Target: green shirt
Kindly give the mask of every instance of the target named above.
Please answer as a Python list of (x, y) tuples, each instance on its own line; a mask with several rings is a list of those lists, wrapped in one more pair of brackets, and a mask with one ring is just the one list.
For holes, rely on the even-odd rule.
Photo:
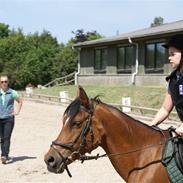
[[(4, 92), (1, 88), (0, 91), (2, 93), (1, 98), (2, 103), (4, 106), (5, 102), (5, 98), (6, 92)], [(17, 92), (18, 91), (12, 90), (12, 95), (14, 100), (17, 100), (15, 99), (19, 98), (19, 96)]]

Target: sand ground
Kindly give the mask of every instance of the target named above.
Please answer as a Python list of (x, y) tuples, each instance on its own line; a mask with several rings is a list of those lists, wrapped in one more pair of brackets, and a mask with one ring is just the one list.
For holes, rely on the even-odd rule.
[[(121, 178), (115, 171), (107, 157), (97, 160), (88, 161), (81, 164), (80, 162), (76, 162), (69, 166), (73, 178), (69, 178), (66, 172), (62, 174), (55, 174), (48, 172), (46, 166), (44, 162), (44, 155), (47, 151), (52, 141), (56, 138), (60, 131), (62, 124), (62, 115), (65, 109), (64, 106), (44, 104), (25, 100), (23, 106), (21, 113), (16, 117), (16, 121), (14, 130), (12, 136), (11, 148), (10, 155), (13, 159), (9, 164), (4, 165), (0, 164), (0, 183), (25, 183), (29, 182), (36, 183), (99, 183), (115, 183), (124, 182)], [(100, 148), (99, 148), (92, 153), (97, 155), (98, 151), (101, 154), (105, 152)]]

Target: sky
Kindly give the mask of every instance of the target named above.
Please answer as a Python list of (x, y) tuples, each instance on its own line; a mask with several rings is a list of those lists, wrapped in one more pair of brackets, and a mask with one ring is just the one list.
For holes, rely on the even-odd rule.
[(40, 33), (44, 30), (48, 31), (55, 37), (56, 37), (59, 43), (67, 43), (75, 35), (71, 32), (82, 28), (85, 32), (90, 31), (96, 31), (100, 34), (106, 37), (114, 36), (118, 33), (121, 34), (138, 30), (145, 28), (148, 28), (155, 18), (160, 16), (164, 18), (164, 23), (168, 23), (180, 20), (183, 20), (183, 0), (0, 0), (0, 23), (4, 23), (9, 25), (11, 30), (21, 28), (25, 34), (38, 32)]

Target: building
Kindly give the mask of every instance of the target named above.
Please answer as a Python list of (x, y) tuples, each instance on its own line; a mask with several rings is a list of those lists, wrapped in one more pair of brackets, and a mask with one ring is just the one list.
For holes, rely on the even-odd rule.
[(171, 71), (169, 64), (167, 50), (161, 46), (172, 36), (179, 33), (183, 33), (183, 20), (170, 23), (164, 24), (159, 26), (148, 28), (132, 32), (123, 34), (117, 36), (78, 43), (74, 45), (75, 48), (79, 48), (80, 50), (79, 56), (78, 71), (76, 75), (78, 84), (85, 85), (129, 85), (133, 84), (138, 85), (166, 85), (165, 78)]

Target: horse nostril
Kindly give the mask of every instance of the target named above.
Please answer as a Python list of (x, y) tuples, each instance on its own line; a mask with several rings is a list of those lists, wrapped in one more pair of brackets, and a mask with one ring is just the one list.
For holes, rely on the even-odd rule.
[(54, 161), (54, 157), (50, 156), (49, 156), (47, 161), (49, 162), (47, 163), (53, 163)]
[(50, 166), (53, 167), (55, 163), (55, 158), (51, 156), (48, 156), (47, 161), (46, 159), (46, 163)]

